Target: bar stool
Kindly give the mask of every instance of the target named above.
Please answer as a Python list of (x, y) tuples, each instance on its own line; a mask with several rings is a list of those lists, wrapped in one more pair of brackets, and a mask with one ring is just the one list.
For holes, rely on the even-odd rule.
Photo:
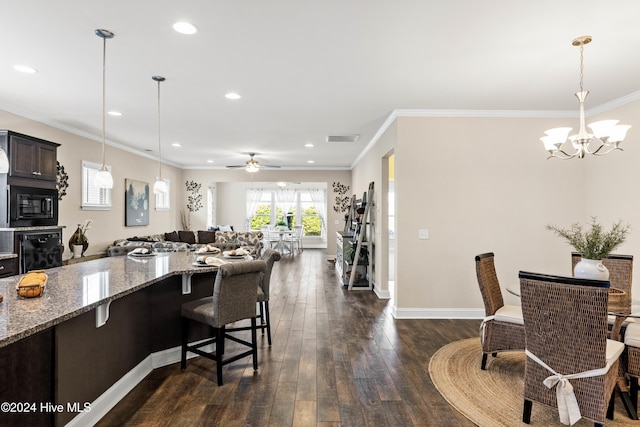
[[(222, 265), (219, 269), (214, 283), (213, 296), (203, 298), (183, 304), (181, 309), (182, 325), (181, 368), (186, 369), (186, 352), (191, 352), (215, 361), (218, 382), (218, 386), (223, 385), (222, 366), (248, 356), (252, 355), (254, 371), (258, 369), (256, 334), (256, 298), (260, 279), (266, 268), (266, 263), (260, 259), (251, 261), (235, 262)], [(199, 322), (210, 326), (214, 332), (213, 338), (192, 345), (188, 343), (189, 322)], [(244, 319), (251, 319), (251, 342), (246, 341), (230, 335), (225, 330), (225, 325)], [(228, 357), (223, 357), (225, 352), (224, 344), (226, 338), (249, 347), (247, 351)], [(200, 348), (216, 342), (216, 350), (214, 354), (205, 352)]]

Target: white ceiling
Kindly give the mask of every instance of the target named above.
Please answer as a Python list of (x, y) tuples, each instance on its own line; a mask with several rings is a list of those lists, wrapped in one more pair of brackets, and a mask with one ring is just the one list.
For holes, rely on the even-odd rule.
[[(606, 103), (640, 90), (640, 3), (636, 0), (484, 0), (414, 1), (349, 0), (279, 0), (197, 1), (0, 0), (2, 21), (0, 25), (0, 107), (101, 141), (102, 41), (93, 31), (100, 27), (116, 33), (107, 43), (107, 109), (123, 112), (122, 118), (107, 117), (107, 138), (110, 143), (157, 154), (157, 87), (151, 75), (167, 77), (161, 88), (163, 157), (170, 163), (184, 168), (215, 167), (244, 163), (249, 157), (241, 153), (258, 152), (257, 161), (293, 168), (348, 168), (394, 109), (495, 110), (577, 110), (576, 92), (579, 80), (579, 49), (570, 45), (573, 38), (589, 33), (595, 41), (585, 47), (584, 87), (591, 91), (586, 108)], [(360, 134), (357, 143), (330, 144), (324, 141), (328, 134)], [(175, 33), (171, 25), (180, 19), (196, 25), (198, 32), (190, 36)], [(39, 73), (26, 75), (12, 69), (17, 63), (33, 66)], [(243, 97), (233, 102), (223, 96), (233, 90)], [(183, 145), (177, 150), (169, 145), (175, 141)], [(310, 141), (315, 148), (303, 147)]]

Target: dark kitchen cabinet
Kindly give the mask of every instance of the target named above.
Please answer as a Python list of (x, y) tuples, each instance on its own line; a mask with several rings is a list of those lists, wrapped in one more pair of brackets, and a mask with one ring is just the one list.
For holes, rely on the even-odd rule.
[(8, 139), (8, 144), (10, 168), (9, 174), (11, 177), (28, 178), (56, 182), (57, 167), (56, 165), (58, 144), (36, 138), (14, 133), (9, 131), (4, 131), (0, 134)]
[(0, 260), (0, 278), (9, 277), (18, 274), (18, 260), (17, 256), (12, 258), (6, 258)]

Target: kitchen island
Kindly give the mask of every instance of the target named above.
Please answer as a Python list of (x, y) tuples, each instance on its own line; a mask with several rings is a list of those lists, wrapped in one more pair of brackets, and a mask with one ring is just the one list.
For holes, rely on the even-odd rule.
[[(195, 254), (186, 252), (176, 252), (136, 258), (129, 256), (110, 257), (46, 270), (48, 277), (42, 297), (28, 299), (18, 297), (15, 288), (21, 276), (0, 279), (0, 294), (4, 295), (4, 302), (0, 303), (0, 404), (7, 402), (12, 406), (0, 413), (0, 425), (64, 425), (68, 423), (82, 425), (96, 421), (139, 381), (154, 368), (179, 360), (180, 331), (180, 308), (183, 302), (211, 295), (217, 266), (194, 266)], [(205, 337), (208, 331), (205, 327), (193, 331), (192, 340)]]

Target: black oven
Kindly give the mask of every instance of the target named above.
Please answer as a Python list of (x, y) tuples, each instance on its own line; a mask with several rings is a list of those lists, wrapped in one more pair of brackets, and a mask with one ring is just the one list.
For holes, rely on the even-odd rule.
[(30, 226), (44, 226), (57, 225), (58, 219), (58, 201), (56, 189), (49, 189), (15, 186), (9, 186), (9, 223), (10, 227)]

